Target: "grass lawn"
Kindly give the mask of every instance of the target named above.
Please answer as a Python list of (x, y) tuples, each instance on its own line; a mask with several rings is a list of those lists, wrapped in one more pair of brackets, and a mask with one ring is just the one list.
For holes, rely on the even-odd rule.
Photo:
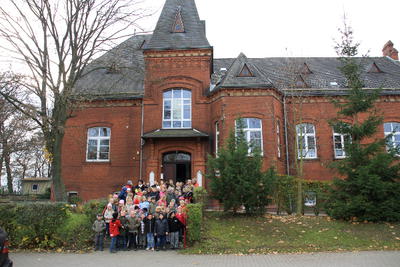
[(228, 215), (217, 212), (205, 213), (202, 241), (183, 251), (183, 253), (196, 254), (256, 254), (284, 252), (288, 253), (334, 251), (382, 250), (400, 250), (400, 223), (393, 224), (385, 223), (380, 224), (366, 223), (354, 223), (332, 220), (327, 217), (306, 217), (284, 216), (246, 217), (242, 215)]

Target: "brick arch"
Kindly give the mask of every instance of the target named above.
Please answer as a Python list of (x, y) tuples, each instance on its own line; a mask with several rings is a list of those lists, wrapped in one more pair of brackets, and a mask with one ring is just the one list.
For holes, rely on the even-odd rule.
[(187, 89), (192, 91), (192, 99), (195, 100), (199, 99), (202, 95), (202, 87), (203, 83), (201, 81), (191, 77), (185, 76), (170, 76), (160, 81), (154, 85), (153, 90), (154, 88), (154, 93), (153, 97), (158, 98), (162, 97), (162, 93), (163, 91), (175, 88), (180, 88)]

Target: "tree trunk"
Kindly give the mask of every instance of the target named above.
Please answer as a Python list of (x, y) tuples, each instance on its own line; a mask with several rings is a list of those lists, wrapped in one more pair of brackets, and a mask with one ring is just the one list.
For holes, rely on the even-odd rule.
[(13, 181), (11, 168), (10, 164), (11, 162), (10, 158), (10, 154), (8, 148), (7, 142), (5, 142), (4, 144), (3, 142), (4, 164), (5, 162), (7, 181), (7, 185), (8, 193), (12, 193), (14, 192), (13, 187)]
[(62, 155), (62, 142), (64, 134), (59, 132), (55, 135), (55, 140), (53, 144), (52, 163), (51, 171), (52, 175), (53, 187), (55, 199), (57, 201), (64, 201), (66, 200), (65, 189), (64, 184), (62, 180), (62, 174), (61, 170), (62, 158), (61, 153)]

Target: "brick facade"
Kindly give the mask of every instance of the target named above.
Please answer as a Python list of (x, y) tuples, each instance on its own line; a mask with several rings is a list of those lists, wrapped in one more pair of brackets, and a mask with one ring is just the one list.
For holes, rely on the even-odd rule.
[[(163, 24), (168, 23), (168, 16), (175, 17), (171, 12), (174, 8), (165, 8), (161, 16), (153, 36), (139, 36), (129, 40), (124, 44), (132, 46), (139, 44), (137, 49), (130, 53), (137, 53), (142, 61), (142, 86), (140, 79), (132, 83), (131, 94), (125, 88), (123, 94), (110, 94), (117, 86), (108, 88), (109, 95), (87, 103), (75, 110), (66, 125), (62, 158), (62, 174), (67, 192), (77, 192), (80, 197), (85, 200), (104, 197), (108, 194), (119, 189), (129, 179), (136, 183), (140, 178), (148, 182), (152, 176), (156, 181), (162, 177), (166, 178), (168, 172), (163, 158), (167, 153), (182, 152), (190, 156), (190, 162), (179, 170), (190, 171), (187, 178), (202, 177), (204, 186), (208, 186), (204, 178), (207, 156), (216, 152), (216, 123), (218, 123), (219, 133), (218, 143), (220, 148), (235, 125), (235, 120), (239, 117), (260, 119), (262, 124), (263, 168), (275, 167), (281, 174), (296, 174), (295, 129), (297, 123), (312, 123), (316, 129), (317, 158), (304, 160), (304, 175), (305, 179), (330, 180), (336, 175), (329, 166), (334, 160), (333, 132), (327, 121), (336, 116), (337, 111), (331, 101), (335, 95), (313, 93), (295, 97), (285, 93), (285, 87), (279, 86), (288, 75), (273, 75), (281, 67), (272, 59), (248, 59), (242, 54), (236, 59), (224, 59), (218, 60), (213, 57), (213, 49), (203, 35), (203, 23), (199, 21), (193, 0), (186, 0), (181, 10), (187, 32), (171, 33), (169, 26), (162, 28)], [(192, 125), (191, 130), (194, 135), (186, 136), (171, 136), (145, 137), (149, 133), (156, 133), (163, 129), (163, 92), (178, 88), (191, 91)], [(107, 127), (111, 129), (109, 160), (102, 162), (87, 161), (88, 131), (90, 127)], [(384, 116), (386, 122), (392, 121), (400, 122), (400, 95), (395, 91), (391, 91), (380, 98), (377, 108)], [(302, 83), (301, 90), (310, 85), (309, 92), (319, 91), (326, 88), (326, 84), (316, 88), (310, 80), (318, 69), (332, 64), (332, 59), (322, 59), (329, 63), (322, 66), (318, 65), (319, 58), (307, 65), (304, 60), (300, 65), (310, 70), (301, 79)], [(385, 81), (400, 74), (400, 65), (384, 58), (375, 60), (374, 64), (385, 70), (390, 67)], [(97, 80), (118, 80), (132, 78), (116, 74), (99, 73), (97, 78), (91, 78), (86, 86), (96, 94), (96, 88), (103, 86), (91, 84)], [(240, 77), (236, 74), (245, 66), (256, 77)], [(394, 82), (387, 87), (391, 90), (400, 88), (400, 82)], [(219, 82), (214, 82), (213, 78), (219, 71), (223, 73)], [(166, 5), (175, 5), (176, 0), (167, 0)], [(194, 29), (200, 37), (196, 39), (190, 27)], [(383, 126), (376, 136), (383, 137)], [(118, 48), (111, 57), (116, 58)], [(175, 177), (179, 167), (175, 164)], [(321, 69), (321, 73), (326, 73), (326, 69)], [(278, 65), (271, 69), (271, 64)], [(331, 67), (331, 72), (338, 67)], [(370, 75), (386, 75), (374, 73)], [(147, 43), (148, 48), (142, 48)]]

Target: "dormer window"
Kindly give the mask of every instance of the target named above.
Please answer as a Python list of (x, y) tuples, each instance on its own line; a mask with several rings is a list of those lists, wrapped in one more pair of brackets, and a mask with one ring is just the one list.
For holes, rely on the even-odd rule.
[(305, 75), (312, 74), (312, 72), (306, 63), (304, 63), (300, 71), (301, 74)]
[(238, 77), (254, 77), (253, 73), (252, 73), (247, 65), (248, 64), (244, 64), (243, 68), (242, 69), (238, 75)]
[(181, 7), (178, 7), (177, 13), (176, 14), (174, 23), (172, 28), (172, 32), (175, 33), (181, 33), (185, 32), (185, 29), (181, 12)]
[(368, 73), (383, 73), (383, 72), (374, 61), (369, 68), (368, 71)]

